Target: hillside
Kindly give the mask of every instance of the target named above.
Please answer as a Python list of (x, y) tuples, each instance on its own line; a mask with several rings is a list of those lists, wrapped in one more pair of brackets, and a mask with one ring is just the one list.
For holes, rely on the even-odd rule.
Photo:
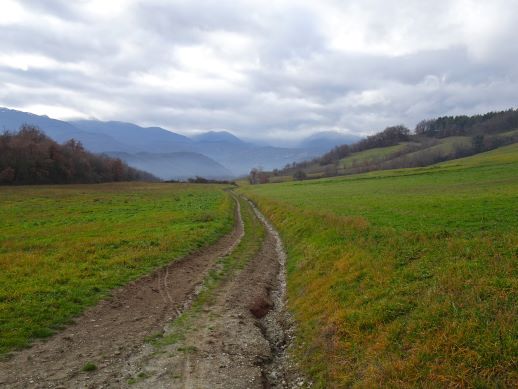
[(298, 323), (298, 346), (296, 353), (301, 364), (311, 375), (317, 388), (342, 387), (513, 387), (517, 385), (518, 329), (515, 324), (518, 313), (517, 253), (518, 241), (518, 143), (468, 157), (426, 167), (372, 172), (348, 176), (287, 183), (244, 186), (241, 190), (253, 199), (279, 229), (288, 251), (288, 302)]
[(121, 181), (133, 181), (137, 180), (152, 181), (158, 180), (149, 173), (130, 167), (117, 158), (113, 158), (103, 155), (95, 155), (84, 149), (82, 145), (74, 140), (70, 140), (61, 145), (52, 140), (35, 127), (26, 125), (17, 132), (6, 132), (0, 135), (0, 184), (11, 184), (15, 185), (24, 184), (93, 183)]
[[(208, 168), (207, 172), (201, 171), (203, 177), (225, 178), (247, 174), (253, 167), (261, 167), (265, 169), (270, 169), (290, 163), (303, 160), (317, 155), (322, 152), (321, 145), (322, 138), (314, 139), (310, 137), (298, 147), (293, 148), (258, 145), (244, 141), (227, 131), (210, 131), (196, 135), (190, 138), (158, 127), (152, 127), (144, 128), (131, 123), (117, 122), (106, 122), (91, 120), (71, 121), (71, 123), (81, 129), (89, 132), (112, 137), (126, 144), (125, 148), (111, 150), (104, 148), (102, 152), (128, 152), (128, 154), (142, 153), (153, 154), (164, 154), (176, 152), (193, 153), (201, 154), (215, 161), (225, 169), (225, 174), (218, 176), (213, 174), (220, 168), (216, 165)], [(155, 174), (165, 179), (173, 178), (178, 179), (186, 175), (191, 176), (200, 175), (200, 170), (196, 169), (189, 173), (184, 171), (173, 177), (163, 176), (160, 170), (150, 170)], [(325, 140), (330, 144), (340, 144), (339, 140), (350, 139), (341, 137)], [(190, 161), (182, 161), (183, 166), (188, 166)], [(130, 162), (139, 158), (133, 156)], [(179, 159), (182, 155), (178, 154), (175, 158)]]
[(412, 132), (402, 126), (389, 127), (382, 131), (350, 145), (339, 146), (318, 158), (305, 162), (295, 163), (266, 174), (271, 182), (280, 182), (292, 179), (318, 178), (352, 174), (379, 170), (426, 166), (436, 163), (476, 154), (510, 144), (518, 142), (518, 110), (510, 110), (499, 112), (492, 112), (484, 115), (445, 117), (424, 121), (418, 124)]
[(188, 1), (184, 0), (0, 0), (0, 389), (518, 389), (518, 0), (395, 0)]

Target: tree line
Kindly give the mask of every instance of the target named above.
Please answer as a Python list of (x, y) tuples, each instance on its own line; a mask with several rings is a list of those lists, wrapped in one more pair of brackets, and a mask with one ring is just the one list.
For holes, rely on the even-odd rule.
[(72, 139), (63, 144), (59, 144), (45, 135), (41, 130), (31, 125), (22, 125), (17, 132), (5, 131), (0, 136), (0, 185), (12, 184), (16, 185), (25, 184), (60, 184), (83, 183), (96, 183), (120, 181), (154, 181), (158, 179), (151, 174), (130, 167), (119, 159), (111, 158), (105, 155), (98, 155), (85, 150), (81, 143)]
[(418, 123), (414, 131), (416, 135), (423, 135), (428, 137), (441, 138), (452, 136), (466, 136), (489, 135), (512, 130), (518, 128), (518, 110), (514, 109), (509, 110), (469, 116), (465, 115), (455, 116), (445, 116), (430, 120), (424, 120)]

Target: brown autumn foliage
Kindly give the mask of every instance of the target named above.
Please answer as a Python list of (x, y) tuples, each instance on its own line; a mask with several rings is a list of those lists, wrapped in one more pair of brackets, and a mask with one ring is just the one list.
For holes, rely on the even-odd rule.
[(18, 132), (5, 132), (0, 135), (0, 184), (56, 184), (113, 182), (113, 181), (156, 180), (151, 174), (130, 167), (119, 159), (115, 159), (104, 155), (98, 155), (91, 153), (84, 149), (81, 143), (72, 139), (61, 145), (52, 140), (36, 127), (28, 125), (23, 125)]

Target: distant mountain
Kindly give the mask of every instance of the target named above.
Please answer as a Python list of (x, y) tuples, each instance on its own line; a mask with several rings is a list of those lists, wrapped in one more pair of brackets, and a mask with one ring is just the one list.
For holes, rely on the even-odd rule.
[(349, 134), (344, 134), (339, 132), (333, 131), (325, 131), (313, 134), (306, 138), (297, 145), (300, 148), (306, 149), (317, 154), (320, 154), (328, 151), (337, 146), (345, 144), (351, 144), (357, 142), (362, 138), (355, 135)]
[(198, 142), (221, 142), (237, 144), (243, 144), (244, 142), (240, 139), (234, 135), (229, 132), (225, 131), (210, 131), (194, 136), (193, 139)]
[[(159, 127), (142, 127), (131, 123), (117, 122), (105, 122), (93, 120), (83, 120), (67, 122), (0, 107), (0, 129), (16, 130), (24, 123), (36, 125), (50, 137), (61, 143), (73, 138), (81, 142), (88, 150), (98, 153), (123, 153), (121, 158), (131, 165), (144, 169), (143, 165), (132, 165), (134, 163), (143, 163), (142, 158), (130, 157), (139, 153), (158, 154), (163, 156), (152, 158), (148, 155), (145, 159), (150, 172), (162, 178), (171, 178), (161, 173), (169, 172), (174, 168), (170, 163), (171, 158), (164, 158), (163, 154), (182, 153), (194, 153), (205, 156), (220, 166), (216, 168), (210, 163), (192, 163), (192, 154), (177, 154), (174, 160), (178, 165), (179, 176), (189, 176), (198, 175), (208, 178), (217, 178), (247, 174), (253, 167), (261, 167), (265, 169), (271, 169), (320, 155), (319, 149), (311, 148), (286, 148), (267, 146), (261, 146), (245, 142), (227, 131), (212, 131), (190, 138)], [(187, 166), (197, 166), (190, 173)], [(162, 170), (159, 161), (167, 167)], [(206, 171), (200, 170), (200, 166), (205, 166)], [(180, 163), (181, 158), (188, 159)]]
[[(131, 123), (117, 122), (105, 122), (91, 120), (71, 121), (71, 124), (82, 130), (103, 135), (108, 135), (125, 143), (126, 149), (104, 149), (99, 151), (110, 152), (128, 152), (128, 147), (131, 155), (136, 152), (153, 153), (190, 152), (204, 155), (229, 169), (231, 177), (246, 174), (254, 167), (261, 167), (265, 169), (270, 169), (314, 156), (318, 155), (319, 151), (311, 151), (300, 149), (281, 148), (268, 146), (260, 146), (245, 142), (229, 132), (225, 131), (211, 131), (189, 138), (159, 127), (153, 127), (145, 128)], [(157, 170), (149, 171), (163, 178), (164, 176)], [(207, 170), (207, 174), (197, 174), (208, 178), (210, 170)], [(210, 176), (216, 178), (222, 177)]]
[(229, 179), (233, 177), (233, 173), (217, 162), (212, 159), (201, 154), (190, 152), (179, 152), (159, 154), (155, 153), (140, 153), (134, 154), (110, 152), (109, 155), (124, 160), (130, 165), (139, 169), (151, 172), (163, 179), (170, 180), (170, 179), (181, 180), (198, 176), (210, 179)]
[[(134, 150), (157, 153), (163, 153), (179, 151), (183, 151), (189, 149), (189, 145), (193, 143), (191, 139), (187, 137), (167, 130), (159, 127), (148, 127), (146, 128), (130, 123), (114, 121), (105, 122), (93, 120), (82, 120), (78, 121), (71, 121), (70, 123), (81, 130), (105, 136), (109, 136), (119, 140), (130, 147)], [(123, 149), (116, 149), (110, 150), (106, 148), (101, 151), (126, 151)]]

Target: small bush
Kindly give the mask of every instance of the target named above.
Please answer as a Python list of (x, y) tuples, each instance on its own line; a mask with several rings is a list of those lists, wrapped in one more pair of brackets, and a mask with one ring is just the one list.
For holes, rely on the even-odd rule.
[(93, 363), (92, 362), (88, 362), (83, 366), (82, 371), (87, 372), (89, 372), (97, 370), (97, 366)]

